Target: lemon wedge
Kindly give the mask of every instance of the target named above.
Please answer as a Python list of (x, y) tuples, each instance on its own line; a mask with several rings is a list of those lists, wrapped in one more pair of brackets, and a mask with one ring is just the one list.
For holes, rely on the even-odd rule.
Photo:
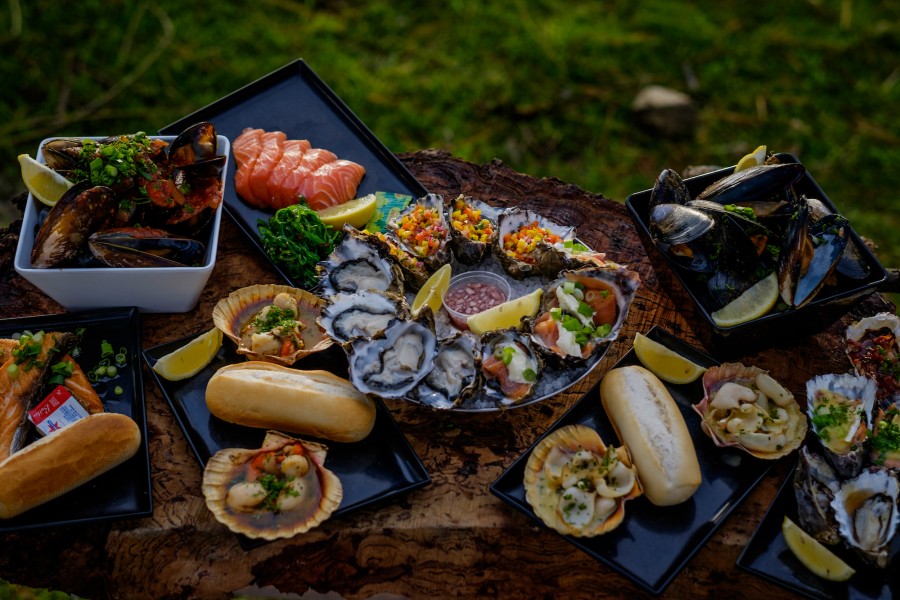
[(154, 371), (166, 380), (175, 381), (186, 379), (195, 375), (210, 363), (222, 346), (223, 332), (216, 327), (194, 339), (184, 346), (160, 358), (152, 367)]
[(856, 571), (834, 554), (826, 547), (807, 533), (786, 516), (782, 525), (782, 534), (789, 548), (802, 564), (817, 576), (832, 581), (847, 581)]
[(434, 314), (441, 308), (445, 292), (446, 293), (452, 273), (450, 264), (445, 264), (432, 274), (415, 296), (411, 308), (413, 316), (417, 316), (423, 307), (428, 305)]
[(733, 301), (711, 314), (712, 319), (718, 327), (730, 327), (756, 319), (765, 315), (774, 307), (779, 297), (777, 275), (773, 272), (749, 288)]
[(762, 165), (765, 161), (767, 148), (764, 144), (755, 149), (753, 152), (746, 155), (739, 160), (734, 170), (735, 173), (754, 166)]
[(672, 350), (640, 333), (636, 333), (633, 347), (638, 358), (644, 366), (662, 380), (674, 384), (686, 384), (694, 381), (704, 373), (707, 369), (694, 363)]
[(467, 324), (470, 330), (477, 335), (490, 331), (504, 329), (512, 327), (518, 327), (523, 316), (533, 317), (538, 312), (543, 290), (539, 288), (526, 295), (502, 303), (482, 312), (471, 315), (467, 319)]
[(20, 164), (23, 182), (30, 193), (40, 202), (50, 207), (54, 206), (65, 193), (74, 184), (55, 171), (26, 154), (22, 154), (17, 157)]
[(316, 211), (321, 221), (339, 231), (346, 223), (358, 228), (363, 228), (375, 214), (377, 201), (374, 193), (363, 197), (350, 200), (344, 203)]

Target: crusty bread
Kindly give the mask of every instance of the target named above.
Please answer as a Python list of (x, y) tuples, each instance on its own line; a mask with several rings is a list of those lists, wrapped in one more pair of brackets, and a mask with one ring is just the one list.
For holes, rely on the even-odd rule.
[(313, 436), (341, 442), (354, 442), (365, 438), (373, 429), (375, 418), (375, 406), (372, 400), (355, 389), (349, 381), (326, 371), (316, 370), (303, 371), (261, 361), (249, 361), (220, 368), (208, 383), (206, 390), (206, 403), (211, 413), (220, 419), (237, 424)]
[(59, 496), (75, 488), (118, 465), (133, 456), (141, 445), (141, 433), (137, 424), (127, 416), (115, 413), (97, 413), (80, 420), (34, 442), (0, 462), (0, 519), (11, 518)]
[(654, 505), (667, 506), (684, 502), (692, 496), (701, 483), (701, 474), (694, 446), (683, 417), (675, 402), (662, 382), (648, 370), (639, 366), (628, 366), (610, 370), (601, 382), (600, 391), (602, 404), (615, 429), (620, 441), (626, 446), (638, 472), (638, 477), (645, 495)]

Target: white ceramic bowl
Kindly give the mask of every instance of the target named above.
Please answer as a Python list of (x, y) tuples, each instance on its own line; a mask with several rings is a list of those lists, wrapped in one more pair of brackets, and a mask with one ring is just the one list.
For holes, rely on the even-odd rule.
[[(29, 194), (23, 217), (22, 227), (14, 261), (15, 270), (23, 277), (70, 311), (115, 307), (135, 307), (144, 312), (187, 312), (193, 309), (214, 268), (223, 207), (221, 202), (213, 218), (210, 239), (205, 241), (206, 249), (200, 266), (191, 267), (135, 268), (35, 268), (31, 261), (31, 253), (37, 231), (42, 205)], [(230, 142), (225, 136), (217, 135), (217, 154), (228, 157), (230, 153)], [(148, 136), (154, 139), (160, 139), (171, 143), (176, 136)], [(227, 159), (220, 176), (224, 187), (228, 165)], [(44, 162), (40, 149), (48, 139), (42, 141), (37, 154), (37, 161)], [(85, 139), (103, 139), (98, 136)]]

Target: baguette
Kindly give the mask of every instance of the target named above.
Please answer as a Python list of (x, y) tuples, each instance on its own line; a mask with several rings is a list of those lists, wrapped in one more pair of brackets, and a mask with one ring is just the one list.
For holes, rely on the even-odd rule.
[(127, 460), (137, 452), (141, 442), (141, 434), (138, 425), (128, 416), (116, 413), (95, 413), (34, 442), (0, 462), (0, 519), (11, 518), (59, 496), (81, 485)]
[(640, 366), (628, 366), (610, 370), (601, 382), (600, 391), (602, 404), (622, 444), (626, 446), (638, 473), (638, 477), (645, 495), (651, 503), (660, 506), (668, 506), (684, 502), (692, 496), (701, 483), (701, 473), (694, 446), (683, 417), (675, 402), (664, 385), (653, 373)]
[(284, 431), (342, 442), (354, 442), (364, 439), (372, 430), (375, 420), (375, 404), (370, 398), (356, 390), (350, 382), (327, 371), (315, 370), (304, 371), (260, 361), (250, 361), (222, 367), (207, 383), (206, 401), (209, 411), (218, 418), (240, 425)]

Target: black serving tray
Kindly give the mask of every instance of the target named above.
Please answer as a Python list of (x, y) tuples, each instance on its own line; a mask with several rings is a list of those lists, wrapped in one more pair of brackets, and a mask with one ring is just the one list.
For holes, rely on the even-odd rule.
[(794, 470), (792, 470), (738, 560), (738, 566), (758, 576), (799, 594), (812, 598), (825, 600), (866, 598), (887, 600), (900, 597), (900, 536), (895, 536), (891, 545), (891, 562), (887, 569), (879, 570), (867, 565), (853, 552), (842, 546), (831, 547), (832, 551), (857, 571), (847, 582), (832, 582), (819, 578), (802, 565), (787, 546), (782, 534), (782, 523), (785, 515), (799, 525), (796, 500), (793, 487)]
[[(741, 451), (729, 448), (717, 448), (709, 437), (701, 431), (699, 416), (690, 408), (703, 398), (702, 384), (699, 380), (685, 385), (665, 384), (682, 413), (695, 446), (702, 474), (702, 483), (692, 498), (681, 504), (669, 507), (655, 507), (643, 496), (629, 502), (625, 505), (625, 520), (617, 529), (594, 538), (562, 537), (593, 558), (603, 563), (652, 594), (661, 593), (732, 511), (770, 470), (773, 462), (757, 459)], [(596, 430), (607, 444), (621, 445), (602, 406), (598, 383), (546, 432), (542, 439), (560, 427), (573, 424), (583, 424)], [(528, 458), (540, 439), (490, 486), (493, 494), (542, 525), (525, 498), (524, 471)], [(706, 368), (718, 364), (715, 360), (691, 347), (661, 328), (654, 327), (645, 335)], [(640, 364), (632, 348), (614, 367)]]
[[(138, 309), (126, 308), (13, 319), (0, 320), (0, 339), (27, 330), (73, 332), (83, 327), (79, 353), (73, 357), (85, 372), (99, 364), (101, 359), (101, 341), (108, 340), (116, 350), (126, 348), (126, 365), (118, 368), (117, 376), (94, 384), (95, 389), (102, 400), (106, 411), (127, 415), (137, 423), (142, 437), (139, 449), (133, 457), (70, 492), (11, 519), (0, 520), (0, 532), (6, 532), (150, 516), (152, 512), (151, 480), (140, 349), (141, 345)], [(116, 386), (121, 387), (123, 394), (117, 395), (113, 392)]]
[[(372, 432), (362, 442), (342, 443), (326, 440), (316, 440), (329, 447), (325, 466), (337, 475), (343, 486), (343, 498), (332, 518), (378, 503), (387, 502), (401, 495), (430, 483), (430, 478), (420, 460), (382, 402), (376, 398), (376, 421)], [(161, 357), (183, 346), (201, 334), (195, 334), (144, 350), (144, 357), (159, 387), (170, 406), (200, 465), (204, 467), (212, 455), (225, 448), (260, 448), (266, 430), (231, 424), (211, 415), (206, 405), (205, 394), (208, 381), (222, 366), (246, 361), (245, 357), (237, 354), (235, 345), (227, 340), (209, 365), (196, 375), (186, 380), (172, 382), (159, 377), (151, 368)], [(326, 350), (306, 357), (297, 365), (306, 370), (319, 369), (331, 371), (346, 377), (346, 361), (339, 347), (333, 346)]]
[[(704, 287), (694, 274), (680, 267), (654, 244), (649, 227), (649, 203), (652, 189), (630, 195), (626, 200), (626, 207), (649, 257), (661, 281), (670, 290), (674, 302), (694, 325), (695, 332), (709, 351), (723, 358), (738, 358), (749, 353), (788, 342), (822, 330), (841, 317), (856, 303), (879, 288), (888, 279), (886, 270), (853, 230), (849, 228), (849, 243), (856, 247), (869, 269), (869, 275), (865, 279), (855, 280), (840, 275), (837, 285), (824, 288), (810, 303), (798, 309), (770, 313), (758, 319), (732, 327), (725, 328), (717, 326), (710, 315), (715, 310), (704, 297)], [(820, 200), (834, 212), (839, 211), (807, 171), (794, 186), (796, 193)], [(683, 180), (693, 198), (715, 181), (733, 173), (734, 166)], [(799, 163), (798, 158), (786, 152), (775, 155), (783, 163)]]
[[(312, 70), (303, 60), (299, 59), (249, 84), (213, 103), (159, 130), (162, 135), (176, 135), (195, 122), (210, 121), (215, 125), (217, 132), (232, 141), (247, 127), (284, 131), (290, 139), (308, 139), (314, 146), (329, 149), (340, 158), (354, 161), (364, 166), (366, 173), (357, 191), (358, 197), (379, 191), (407, 194), (417, 198), (427, 194), (425, 189), (396, 157), (375, 136), (349, 108)], [(224, 186), (224, 208), (255, 246), (265, 255), (261, 245), (257, 225), (260, 219), (267, 220), (274, 213), (258, 209), (245, 202), (236, 194), (233, 177), (238, 168), (232, 154), (231, 165)], [(287, 282), (296, 287), (302, 286), (273, 262), (275, 268)]]

